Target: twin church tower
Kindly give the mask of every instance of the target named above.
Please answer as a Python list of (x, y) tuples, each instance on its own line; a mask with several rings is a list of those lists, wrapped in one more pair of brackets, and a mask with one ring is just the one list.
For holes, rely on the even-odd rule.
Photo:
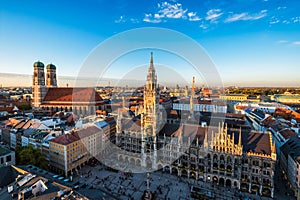
[(38, 61), (34, 63), (33, 68), (34, 66), (33, 83), (33, 91), (34, 107), (39, 107), (41, 104), (46, 94), (47, 94), (48, 88), (57, 87), (56, 68), (56, 66), (52, 64), (48, 64), (46, 67), (46, 78), (45, 75), (44, 68), (45, 68), (44, 64), (42, 62)]

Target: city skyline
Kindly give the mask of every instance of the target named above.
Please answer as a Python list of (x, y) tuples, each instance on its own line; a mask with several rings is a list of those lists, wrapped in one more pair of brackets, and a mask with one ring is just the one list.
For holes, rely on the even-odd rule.
[[(76, 77), (83, 63), (93, 49), (100, 43), (118, 33), (135, 28), (150, 27), (162, 27), (178, 31), (188, 36), (200, 44), (211, 58), (220, 74), (225, 86), (235, 85), (240, 86), (280, 86), (284, 87), (299, 86), (300, 82), (297, 76), (300, 60), (297, 56), (300, 49), (300, 39), (298, 35), (300, 18), (297, 12), (299, 6), (296, 1), (274, 1), (268, 0), (240, 2), (238, 0), (226, 3), (218, 2), (186, 2), (174, 1), (154, 1), (150, 2), (132, 1), (112, 1), (108, 3), (104, 1), (93, 1), (88, 3), (78, 2), (72, 4), (55, 2), (48, 3), (29, 1), (25, 3), (13, 1), (4, 3), (1, 12), (1, 55), (0, 68), (2, 73), (26, 74), (31, 75), (33, 70), (32, 65), (35, 61), (40, 60), (46, 65), (53, 62), (57, 67), (58, 76), (69, 76)], [(115, 63), (116, 70), (107, 73), (105, 77), (115, 79), (122, 78), (133, 66), (147, 66), (148, 53), (140, 52), (126, 56)], [(154, 48), (155, 56), (154, 63), (172, 67), (178, 73), (187, 66), (185, 62), (174, 59), (169, 52), (157, 52)], [(189, 82), (194, 73), (191, 69), (184, 77)], [(2, 82), (2, 86), (11, 86), (8, 82)], [(201, 82), (200, 78), (196, 78), (196, 82)], [(187, 52), (192, 51), (186, 48)]]

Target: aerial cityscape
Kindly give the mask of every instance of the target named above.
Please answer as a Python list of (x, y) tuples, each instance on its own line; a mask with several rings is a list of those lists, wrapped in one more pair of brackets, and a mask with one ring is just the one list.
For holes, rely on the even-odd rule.
[(1, 2), (0, 117), (0, 199), (99, 200), (121, 199), (137, 200), (239, 199), (243, 200), (300, 199), (300, 81), (299, 77), (300, 49), (300, 4), (296, 1), (269, 0), (229, 1), (181, 1), (177, 0), (129, 1), (85, 1), (65, 2), (16, 1)]

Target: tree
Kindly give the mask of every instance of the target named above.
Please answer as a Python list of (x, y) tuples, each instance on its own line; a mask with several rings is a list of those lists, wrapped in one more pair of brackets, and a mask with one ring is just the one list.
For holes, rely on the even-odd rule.
[(16, 154), (16, 159), (17, 165), (26, 165), (31, 164), (43, 169), (47, 169), (48, 166), (46, 160), (44, 156), (39, 149), (36, 149), (31, 145), (23, 147), (17, 147), (15, 152)]
[(18, 108), (23, 111), (27, 110), (31, 110), (32, 108), (30, 104), (21, 104), (23, 105), (19, 105)]

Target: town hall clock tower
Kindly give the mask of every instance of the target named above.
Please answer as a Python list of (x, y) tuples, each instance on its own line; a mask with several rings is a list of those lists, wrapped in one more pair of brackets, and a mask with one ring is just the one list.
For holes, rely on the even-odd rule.
[(156, 167), (157, 154), (157, 135), (159, 131), (160, 114), (159, 107), (159, 98), (157, 81), (157, 77), (153, 63), (153, 54), (151, 51), (150, 61), (150, 65), (148, 71), (147, 77), (146, 84), (144, 88), (144, 103), (143, 112), (141, 116), (141, 121), (142, 143), (142, 164), (148, 167), (151, 161), (151, 167)]
[(157, 116), (159, 109), (159, 99), (157, 83), (157, 76), (154, 68), (153, 61), (153, 53), (151, 52), (150, 62), (150, 66), (148, 70), (147, 79), (146, 84), (144, 90), (144, 102), (143, 113), (143, 117), (142, 121), (143, 121), (142, 127), (144, 130), (144, 134), (148, 135), (149, 136), (154, 136), (156, 135), (157, 125)]

